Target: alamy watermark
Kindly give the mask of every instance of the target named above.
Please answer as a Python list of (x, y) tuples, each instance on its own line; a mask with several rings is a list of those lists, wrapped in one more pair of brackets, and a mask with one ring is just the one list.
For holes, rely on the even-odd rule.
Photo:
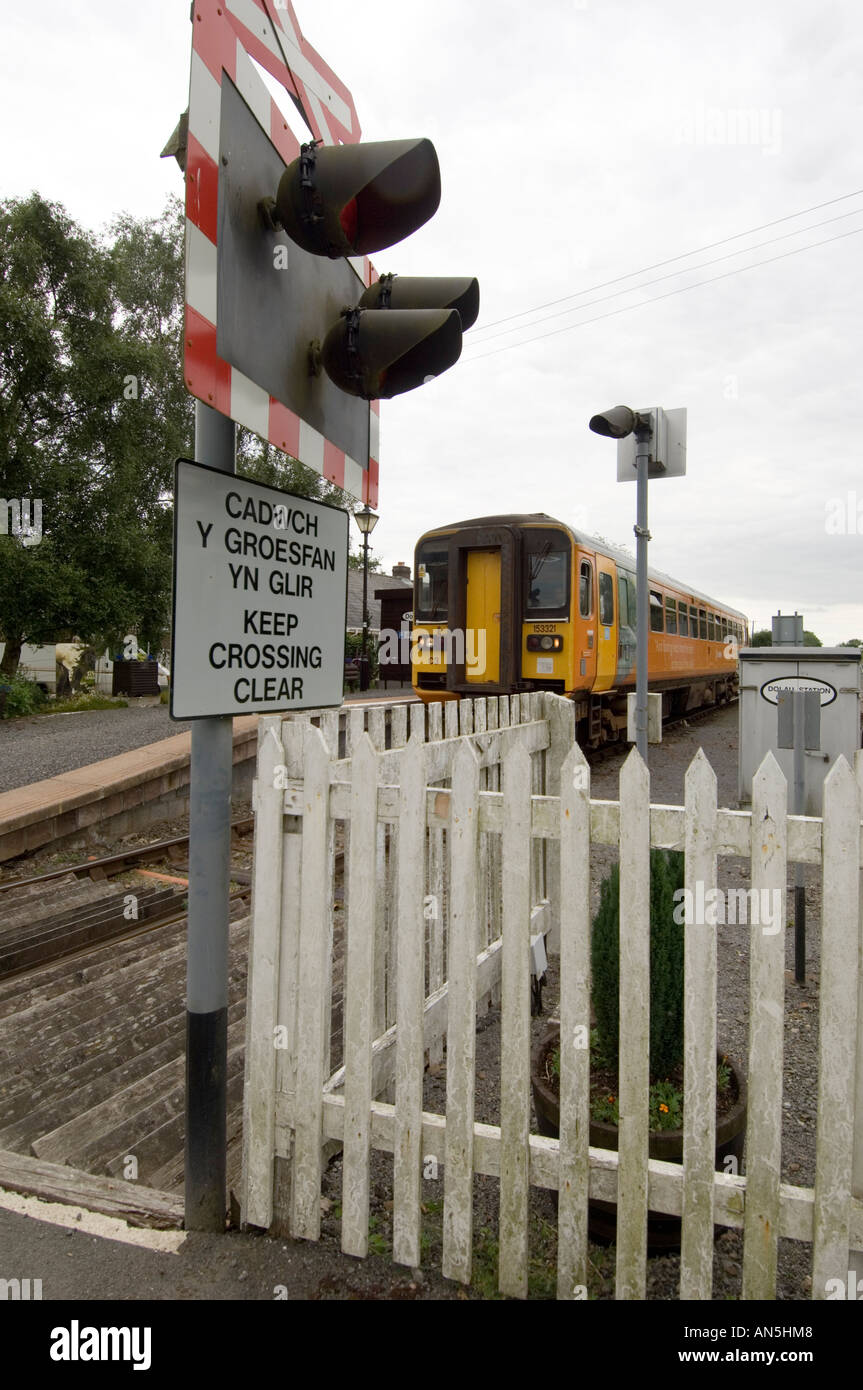
[(465, 629), (437, 630), (433, 632), (384, 629), (380, 632), (378, 656), (380, 664), (416, 665), (420, 664), (465, 666), (473, 675), (483, 675), (486, 670), (486, 629), (469, 628)]
[(21, 541), (22, 545), (31, 547), (39, 544), (42, 539), (42, 499), (10, 499), (0, 498), (0, 535), (11, 534)]
[(782, 133), (781, 111), (777, 108), (723, 108), (698, 102), (693, 111), (681, 113), (675, 127), (675, 143), (701, 146), (724, 147), (750, 146), (761, 149), (762, 155), (777, 155), (781, 153)]
[(858, 498), (857, 492), (851, 488), (844, 497), (831, 497), (825, 501), (825, 523), (824, 528), (827, 535), (863, 535), (863, 494)]
[(708, 888), (703, 881), (697, 880), (694, 892), (686, 887), (674, 891), (673, 897), (676, 905), (672, 914), (676, 925), (719, 926), (740, 924), (761, 927), (763, 935), (774, 935), (782, 930), (785, 894), (781, 888), (741, 889), (724, 890), (713, 887)]

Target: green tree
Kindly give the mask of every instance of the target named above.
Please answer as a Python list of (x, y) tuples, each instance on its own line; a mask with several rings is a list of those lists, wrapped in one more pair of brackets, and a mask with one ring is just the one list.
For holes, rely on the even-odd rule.
[(804, 629), (803, 634), (803, 645), (813, 647), (821, 647), (823, 644), (819, 638), (812, 631)]
[(161, 218), (139, 221), (123, 216), (102, 239), (75, 225), (63, 208), (34, 195), (0, 204), (0, 496), (42, 501), (42, 536), (38, 544), (23, 545), (21, 538), (0, 533), (0, 633), (6, 644), (2, 672), (15, 672), (23, 642), (43, 643), (76, 635), (89, 642), (112, 644), (127, 630), (136, 630), (142, 645), (158, 645), (170, 618), (171, 492), (172, 459), (190, 449), (192, 412), (178, 365), (182, 327), (182, 211), (175, 199)]
[(772, 629), (761, 629), (753, 633), (750, 645), (754, 647), (772, 646)]
[[(180, 201), (172, 198), (161, 218), (139, 220), (121, 215), (101, 238), (75, 225), (63, 208), (34, 195), (0, 204), (0, 497), (42, 501), (42, 537), (37, 545), (0, 532), (0, 639), (7, 644), (0, 672), (14, 673), (24, 642), (39, 644), (74, 637), (113, 648), (125, 632), (136, 631), (141, 647), (159, 648), (170, 623), (173, 460), (192, 453), (194, 404), (184, 388), (182, 369), (184, 218)], [(237, 473), (298, 494), (354, 510), (356, 501), (313, 471), (242, 429), (238, 431)]]

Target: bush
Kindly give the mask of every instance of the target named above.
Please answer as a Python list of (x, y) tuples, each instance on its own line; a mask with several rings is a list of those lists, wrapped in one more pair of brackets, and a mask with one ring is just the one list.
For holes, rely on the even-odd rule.
[[(675, 890), (683, 887), (684, 859), (683, 854), (653, 849), (650, 858), (650, 1072), (652, 1076), (666, 1077), (682, 1062), (684, 989), (683, 930), (674, 922)], [(591, 947), (592, 969), (592, 999), (596, 1020), (599, 1048), (609, 1065), (617, 1065), (619, 1045), (619, 866), (615, 865), (601, 887), (600, 907), (594, 920)]]
[(35, 680), (28, 679), (20, 674), (14, 676), (0, 678), (0, 717), (7, 719), (29, 715), (41, 709), (46, 700), (45, 693)]

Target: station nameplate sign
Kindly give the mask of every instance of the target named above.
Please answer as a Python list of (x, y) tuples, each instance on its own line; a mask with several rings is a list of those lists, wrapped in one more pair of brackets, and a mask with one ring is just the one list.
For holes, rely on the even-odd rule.
[(348, 537), (348, 512), (183, 459), (176, 462), (174, 529), (174, 605), (170, 712), (173, 719), (274, 712), (341, 705), (343, 696)]

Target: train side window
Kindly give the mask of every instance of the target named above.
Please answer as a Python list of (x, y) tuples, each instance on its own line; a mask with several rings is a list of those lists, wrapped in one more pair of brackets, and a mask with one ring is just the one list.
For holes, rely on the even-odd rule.
[(694, 638), (698, 638), (698, 611), (696, 607), (690, 605), (689, 609), (690, 627), (690, 636)]
[(612, 576), (606, 572), (601, 572), (599, 576), (599, 615), (600, 623), (604, 626), (611, 626), (614, 622), (614, 589)]
[(635, 578), (627, 573), (619, 573), (620, 609), (620, 627), (629, 626), (634, 634), (637, 630), (637, 592)]
[(590, 617), (592, 610), (592, 566), (590, 561), (583, 559), (580, 564), (579, 605), (580, 616), (584, 618)]
[(699, 637), (703, 640), (707, 640), (707, 620), (706, 611), (702, 608), (698, 610), (699, 620)]
[(672, 635), (677, 635), (677, 608), (676, 601), (671, 597), (667, 596), (665, 601), (666, 613), (666, 632)]
[(707, 617), (707, 634), (708, 640), (714, 640), (715, 634), (714, 616), (712, 612), (708, 612)]
[(662, 597), (659, 592), (651, 590), (649, 594), (650, 618), (650, 626), (651, 630), (660, 632), (664, 630)]
[(688, 619), (688, 609), (685, 603), (681, 602), (678, 604), (679, 620), (679, 635), (684, 636), (689, 636)]

